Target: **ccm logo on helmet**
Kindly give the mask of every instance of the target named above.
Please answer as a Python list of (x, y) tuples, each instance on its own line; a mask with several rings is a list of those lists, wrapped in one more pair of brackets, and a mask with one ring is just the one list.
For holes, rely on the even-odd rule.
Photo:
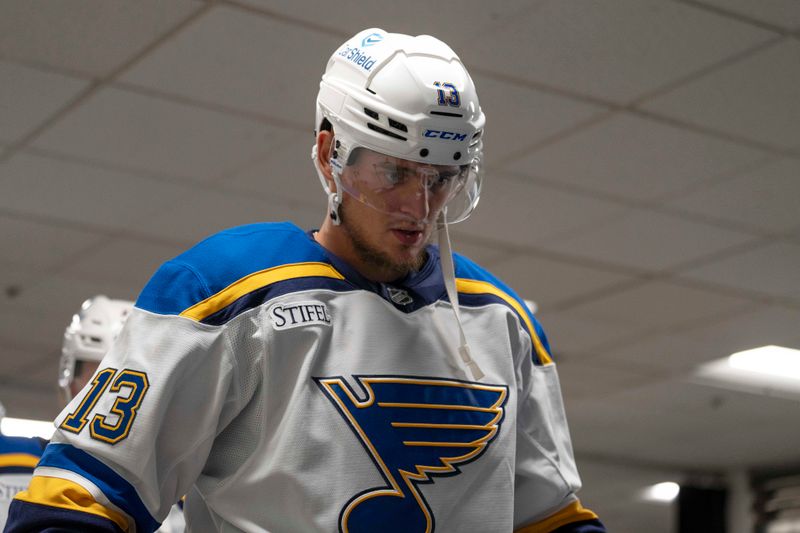
[(428, 129), (424, 133), (424, 137), (435, 138), (439, 138), (449, 140), (460, 141), (464, 141), (466, 138), (466, 134), (454, 132), (445, 131)]

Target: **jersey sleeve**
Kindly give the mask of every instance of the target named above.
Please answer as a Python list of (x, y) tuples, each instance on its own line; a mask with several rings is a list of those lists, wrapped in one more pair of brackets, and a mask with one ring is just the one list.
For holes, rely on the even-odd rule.
[(230, 332), (223, 326), (209, 326), (179, 315), (179, 309), (206, 294), (195, 273), (168, 263), (149, 282), (113, 347), (102, 361), (92, 380), (55, 420), (56, 432), (41, 458), (27, 491), (18, 494), (12, 505), (7, 531), (98, 531), (153, 532), (169, 513), (170, 507), (184, 495), (201, 474), (216, 436), (237, 414), (247, 401), (240, 383), (243, 374), (231, 347)]
[[(523, 380), (519, 385), (516, 470), (515, 483), (515, 532), (520, 533), (600, 533), (606, 531), (595, 513), (583, 507), (576, 495), (581, 485), (574, 458), (556, 366), (549, 354), (539, 356), (538, 361), (548, 361), (539, 365), (529, 357), (520, 357)], [(536, 349), (550, 351), (548, 341), (538, 321), (528, 312), (528, 317), (534, 327), (527, 331), (534, 337), (532, 341)]]

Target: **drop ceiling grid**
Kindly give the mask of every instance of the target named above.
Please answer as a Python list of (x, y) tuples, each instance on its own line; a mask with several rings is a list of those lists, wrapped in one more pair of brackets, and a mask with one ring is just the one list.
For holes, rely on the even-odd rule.
[[(406, 3), (392, 4), (390, 30), (411, 31), (418, 25), (452, 43), (475, 74), (488, 116), (487, 150), (490, 173), (476, 219), (454, 228), (455, 244), (506, 278), (525, 296), (542, 302), (541, 318), (553, 339), (577, 452), (638, 457), (633, 444), (653, 428), (645, 423), (627, 442), (602, 438), (602, 433), (619, 433), (635, 419), (665, 424), (644, 460), (703, 466), (723, 439), (703, 439), (702, 423), (684, 425), (657, 402), (637, 411), (654, 394), (667, 404), (669, 379), (683, 377), (695, 364), (738, 346), (743, 332), (753, 331), (751, 339), (800, 343), (791, 330), (800, 300), (765, 303), (792, 288), (752, 281), (754, 264), (773, 270), (784, 283), (795, 284), (789, 263), (777, 264), (779, 241), (800, 244), (800, 223), (794, 219), (792, 169), (800, 151), (792, 101), (748, 101), (744, 90), (726, 98), (745, 102), (744, 113), (788, 111), (776, 124), (758, 124), (758, 134), (717, 121), (703, 108), (697, 119), (675, 112), (664, 102), (701, 101), (704, 89), (751, 65), (766, 72), (764, 58), (796, 46), (797, 38), (776, 30), (798, 26), (781, 1), (748, 4), (735, 0), (674, 3), (626, 0), (612, 7), (623, 27), (571, 15), (572, 6), (551, 0), (494, 5), (477, 0), (447, 25), (416, 16)], [(136, 40), (82, 54), (93, 29), (77, 24), (55, 37), (67, 40), (60, 52), (20, 41), (9, 49), (0, 30), (0, 56), (36, 78), (76, 78), (78, 85), (103, 80), (62, 117), (57, 108), (70, 100), (66, 90), (41, 117), (30, 114), (7, 140), (0, 131), (0, 152), (40, 125), (43, 134), (13, 156), (59, 160), (87, 170), (69, 182), (122, 187), (130, 198), (158, 197), (160, 216), (139, 220), (128, 206), (120, 206), (118, 221), (111, 220), (111, 205), (94, 213), (73, 197), (59, 207), (55, 188), (49, 198), (41, 192), (48, 180), (24, 184), (18, 174), (13, 185), (0, 171), (0, 190), (19, 191), (21, 200), (0, 207), (0, 242), (18, 251), (12, 265), (0, 261), (2, 280), (19, 280), (24, 292), (15, 300), (3, 300), (2, 313), (16, 308), (23, 319), (0, 318), (0, 345), (5, 353), (30, 354), (41, 370), (27, 386), (14, 387), (13, 411), (48, 418), (59, 408), (52, 394), (61, 332), (77, 301), (100, 290), (122, 297), (133, 295), (155, 264), (204, 234), (237, 222), (276, 217), (298, 219), (303, 227), (319, 225), (324, 201), (307, 156), (314, 102), (302, 103), (313, 93), (324, 58), (339, 41), (385, 12), (376, 2), (351, 16), (344, 2), (319, 26), (317, 8), (252, 0), (218, 5), (176, 1), (159, 21), (153, 21), (155, 1), (125, 7), (143, 14), (120, 32), (117, 23), (105, 25), (122, 35), (138, 31)], [(224, 154), (229, 159), (175, 164), (143, 131), (123, 138), (138, 149), (99, 151), (66, 141), (71, 127), (112, 93), (122, 95), (117, 104), (150, 101), (150, 117), (169, 109), (243, 125), (238, 148), (210, 134), (198, 142), (180, 138), (180, 132), (158, 133), (190, 150)], [(186, 43), (219, 35), (221, 20), (238, 20), (252, 28), (282, 28), (273, 35), (291, 38), (320, 67), (303, 72), (294, 65), (279, 66), (306, 84), (294, 94), (279, 84), (274, 95), (245, 92), (238, 100), (226, 79), (202, 79), (203, 68), (239, 77), (241, 64), (212, 67), (210, 58), (192, 57)], [(645, 219), (675, 222), (684, 245), (657, 257), (626, 257), (623, 253), (602, 255), (577, 244), (584, 235), (623, 228), (627, 218), (628, 230), (647, 235)], [(623, 138), (607, 147), (600, 160), (616, 169), (597, 174), (579, 168), (614, 131)], [(781, 429), (782, 408), (762, 428), (776, 440), (798, 437)], [(661, 142), (645, 161), (625, 162), (623, 147), (642, 156), (648, 140)], [(736, 404), (735, 393), (692, 392), (702, 407), (717, 393)], [(766, 179), (776, 186), (751, 199), (747, 188)], [(760, 456), (746, 454), (748, 442), (729, 453), (743, 464)], [(681, 357), (670, 364), (671, 334), (680, 336)], [(242, 46), (220, 42), (217, 59), (228, 57)], [(671, 320), (678, 305), (691, 306), (685, 322)], [(101, 17), (115, 17), (113, 9), (91, 1)], [(668, 58), (647, 44), (653, 39), (674, 53)], [(680, 451), (668, 449), (676, 434), (688, 442)], [(114, 284), (112, 271), (126, 266), (133, 270)], [(671, 148), (679, 159), (680, 167), (666, 172)], [(559, 24), (591, 30), (580, 35), (560, 31)], [(779, 72), (777, 85), (793, 87), (793, 77)], [(193, 128), (217, 128), (214, 120), (195, 120)], [(784, 155), (751, 170), (764, 154)], [(271, 131), (262, 146), (247, 136)], [(264, 85), (262, 71), (241, 76)], [(707, 444), (705, 455), (696, 453), (689, 443)], [(661, 293), (669, 305), (649, 309)], [(285, 103), (297, 97), (297, 118)], [(735, 245), (738, 234), (748, 235), (747, 246)], [(58, 298), (57, 309), (48, 310), (50, 298)], [(552, 284), (538, 291), (535, 279)], [(196, 216), (213, 211), (198, 226)], [(722, 433), (738, 426), (716, 425)], [(186, 60), (186, 70), (170, 66)], [(146, 108), (131, 106), (132, 116)], [(761, 217), (765, 205), (776, 209)], [(776, 446), (774, 456), (789, 454)]]

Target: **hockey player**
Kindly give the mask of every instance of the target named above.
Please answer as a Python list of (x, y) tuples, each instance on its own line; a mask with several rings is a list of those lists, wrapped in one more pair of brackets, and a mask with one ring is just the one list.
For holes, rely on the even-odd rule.
[[(4, 526), (8, 513), (8, 509), (14, 495), (26, 488), (33, 474), (34, 468), (46, 446), (46, 441), (40, 438), (19, 437), (3, 435), (0, 430), (0, 529)], [(0, 427), (5, 414), (5, 408), (0, 402)]]
[(133, 307), (133, 302), (108, 298), (102, 294), (84, 301), (78, 313), (73, 316), (70, 323), (65, 330), (59, 367), (58, 386), (66, 403), (71, 401), (91, 379), (97, 369), (99, 364), (118, 336)]
[[(9, 531), (44, 530), (153, 531), (174, 501), (185, 492), (188, 527), (194, 531), (301, 532), (529, 532), (593, 533), (605, 531), (595, 514), (582, 507), (575, 493), (579, 487), (556, 371), (543, 331), (514, 291), (467, 258), (451, 254), (446, 225), (466, 219), (480, 195), (484, 118), (472, 80), (453, 50), (431, 36), (412, 37), (372, 28), (358, 33), (332, 54), (320, 84), (312, 156), (328, 198), (326, 217), (319, 231), (306, 232), (289, 223), (254, 224), (217, 233), (161, 267), (142, 292), (121, 335), (88, 387), (57, 418), (59, 428), (27, 491), (14, 501)], [(439, 247), (428, 244), (438, 228)]]
[[(119, 299), (110, 299), (101, 294), (85, 301), (78, 313), (74, 315), (64, 334), (59, 370), (58, 384), (65, 402), (70, 402), (89, 383), (102, 360), (119, 335), (133, 307), (133, 302)], [(167, 518), (158, 530), (159, 533), (177, 533), (185, 530), (185, 526), (181, 506), (177, 504), (172, 506)]]

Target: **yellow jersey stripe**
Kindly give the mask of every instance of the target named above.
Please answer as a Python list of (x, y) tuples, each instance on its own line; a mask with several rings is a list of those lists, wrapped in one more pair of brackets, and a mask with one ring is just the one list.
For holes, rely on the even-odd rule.
[(527, 328), (534, 344), (535, 350), (542, 364), (547, 364), (552, 363), (552, 359), (539, 338), (527, 312), (517, 300), (492, 284), (484, 281), (456, 278), (456, 285), (457, 291), (466, 294), (490, 294), (499, 297), (508, 304), (519, 314)]
[(567, 524), (582, 521), (597, 519), (597, 515), (593, 512), (587, 509), (583, 508), (579, 501), (574, 501), (569, 505), (542, 521), (528, 525), (516, 530), (515, 533), (549, 533)]
[(17, 494), (15, 499), (30, 503), (93, 514), (113, 521), (124, 531), (130, 531), (127, 517), (119, 512), (107, 508), (95, 501), (94, 497), (85, 488), (74, 482), (65, 479), (43, 476), (34, 476), (31, 481), (27, 490)]
[(39, 457), (31, 454), (23, 453), (9, 453), (0, 455), (0, 467), (29, 467), (34, 468), (38, 463)]
[(253, 273), (236, 281), (224, 289), (183, 311), (180, 315), (198, 321), (202, 320), (207, 317), (226, 307), (241, 297), (254, 291), (274, 283), (291, 279), (307, 277), (324, 277), (344, 280), (344, 276), (330, 265), (325, 263), (310, 262), (282, 265)]

